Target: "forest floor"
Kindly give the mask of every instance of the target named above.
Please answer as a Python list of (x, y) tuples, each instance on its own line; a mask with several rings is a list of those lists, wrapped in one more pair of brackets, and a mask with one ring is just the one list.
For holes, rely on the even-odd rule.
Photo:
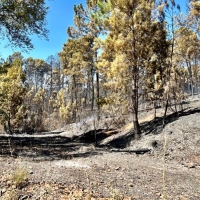
[[(162, 118), (151, 119), (153, 112), (143, 113), (142, 124), (141, 124), (143, 132), (139, 140), (135, 140), (130, 135), (118, 138), (111, 141), (109, 145), (95, 147), (91, 142), (86, 143), (82, 140), (73, 140), (66, 136), (66, 131), (60, 138), (56, 136), (50, 144), (48, 134), (43, 139), (43, 143), (38, 143), (38, 139), (31, 143), (31, 140), (22, 141), (17, 144), (13, 138), (1, 136), (0, 171), (0, 199), (3, 200), (47, 199), (45, 200), (90, 199), (115, 199), (120, 200), (124, 199), (147, 200), (167, 199), (176, 200), (200, 200), (200, 194), (200, 98), (195, 101), (190, 101), (183, 112), (180, 112), (178, 116), (170, 112), (167, 119), (167, 124), (163, 130), (161, 127)], [(103, 140), (106, 144), (106, 138), (101, 138), (99, 145)], [(127, 144), (122, 147), (120, 147), (120, 142)], [(142, 149), (148, 150), (148, 152), (142, 152)], [(161, 109), (157, 115), (162, 114)]]

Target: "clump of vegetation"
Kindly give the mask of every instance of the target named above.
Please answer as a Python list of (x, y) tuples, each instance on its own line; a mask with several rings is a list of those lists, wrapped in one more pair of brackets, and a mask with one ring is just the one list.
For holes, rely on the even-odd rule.
[(28, 177), (28, 173), (26, 169), (22, 168), (18, 168), (20, 169), (16, 169), (16, 170), (13, 174), (12, 179), (16, 186), (17, 187), (23, 187), (27, 181)]
[(125, 199), (125, 196), (117, 189), (113, 186), (113, 182), (112, 181), (108, 187), (110, 194), (111, 197), (110, 198), (114, 200), (121, 200)]

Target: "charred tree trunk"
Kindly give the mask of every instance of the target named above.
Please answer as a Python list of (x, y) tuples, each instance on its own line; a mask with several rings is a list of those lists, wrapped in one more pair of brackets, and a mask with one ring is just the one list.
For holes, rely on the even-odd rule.
[(194, 96), (194, 92), (193, 88), (194, 90), (193, 85), (193, 78), (192, 71), (191, 62), (190, 61), (186, 61), (187, 67), (188, 65), (188, 69), (190, 84), (189, 82), (190, 86), (190, 89), (192, 97)]
[(50, 97), (52, 95), (53, 89), (53, 65), (51, 61), (50, 65), (51, 69), (50, 70)]
[(194, 62), (194, 75), (195, 79), (194, 88), (194, 92), (198, 94), (199, 93), (198, 88), (198, 66), (197, 57), (199, 56), (195, 55)]
[(174, 17), (173, 6), (172, 8), (171, 23), (172, 38), (170, 39), (172, 40), (171, 47), (170, 58), (170, 62), (168, 66), (166, 67), (168, 67), (167, 72), (167, 80), (169, 84), (169, 89), (167, 93), (167, 97), (166, 101), (164, 114), (163, 121), (163, 128), (165, 125), (166, 117), (169, 104), (170, 98), (171, 82), (171, 71), (173, 67), (173, 61), (174, 51), (175, 39), (174, 32), (175, 34), (174, 23)]
[(98, 115), (97, 113), (98, 117), (97, 115), (98, 121), (100, 118), (100, 104), (99, 103), (100, 93), (99, 89), (100, 91), (99, 86), (100, 88), (99, 83), (99, 74), (100, 73), (96, 72), (96, 82), (97, 96), (97, 103)]
[[(78, 92), (77, 87), (76, 78), (73, 74), (74, 88), (74, 96), (76, 104), (76, 108), (77, 106), (77, 101), (78, 103), (77, 99), (78, 101), (77, 97), (78, 95), (77, 94)], [(76, 112), (77, 111), (73, 110), (73, 120), (76, 121)], [(74, 103), (73, 101), (72, 103)]]
[(155, 99), (154, 102), (154, 119), (156, 119), (156, 115), (157, 103), (157, 99)]
[(38, 77), (36, 69), (35, 71), (35, 93), (37, 93), (38, 89)]
[(94, 88), (94, 78), (93, 71), (94, 71), (92, 66), (91, 72), (91, 76), (92, 88), (92, 97), (91, 102), (92, 100), (91, 105), (91, 109), (93, 112), (94, 108), (94, 101), (95, 97)]
[(87, 106), (88, 105), (90, 104), (89, 100), (90, 102), (90, 95), (91, 97), (90, 91), (91, 93), (90, 88), (90, 73), (88, 70), (87, 75), (87, 79), (86, 88), (86, 92), (84, 96), (85, 100), (85, 109)]
[(11, 125), (11, 121), (10, 112), (8, 115), (8, 128), (9, 134), (12, 134)]
[(133, 81), (132, 88), (132, 102), (133, 118), (133, 123), (134, 127), (135, 137), (137, 140), (140, 136), (140, 127), (138, 119), (138, 71), (137, 67), (134, 66), (132, 70), (132, 83)]

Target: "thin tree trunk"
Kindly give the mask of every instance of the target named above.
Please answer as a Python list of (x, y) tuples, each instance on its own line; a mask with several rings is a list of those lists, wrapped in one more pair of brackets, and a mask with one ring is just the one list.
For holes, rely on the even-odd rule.
[(35, 69), (35, 93), (37, 93), (38, 89), (38, 82), (37, 75), (37, 71)]
[(88, 72), (87, 77), (88, 75), (87, 81), (87, 85), (85, 97), (85, 108), (88, 104), (89, 105), (91, 104), (89, 103), (91, 94), (89, 93), (91, 92), (90, 89), (90, 72)]
[(50, 77), (51, 75), (50, 84), (50, 96), (51, 96), (53, 88), (53, 70), (52, 61), (51, 63), (51, 72)]
[[(154, 96), (154, 119), (156, 119), (156, 109), (157, 109), (157, 98), (156, 98), (156, 95)], [(155, 93), (154, 93), (155, 94)]]
[(98, 90), (100, 90), (99, 86), (100, 88), (99, 83), (99, 74), (100, 73), (96, 72), (96, 82), (97, 86), (96, 84), (97, 94), (97, 104), (98, 114), (97, 118), (99, 121), (100, 117), (100, 112), (99, 114), (100, 110), (100, 106), (99, 101), (100, 95), (100, 91)]
[(198, 83), (197, 85), (198, 81), (197, 69), (198, 65), (197, 61), (197, 57), (195, 54), (195, 59), (194, 57), (195, 60), (194, 62), (195, 64), (194, 68), (195, 66), (194, 71), (195, 82), (194, 87), (194, 92), (198, 94)]
[[(176, 92), (179, 92), (173, 89), (174, 97), (174, 103), (175, 111), (178, 115), (177, 104), (177, 96)], [(176, 85), (180, 84), (178, 82), (176, 72), (175, 75), (175, 81)], [(179, 100), (180, 102), (180, 99)]]
[(164, 116), (163, 119), (163, 128), (165, 125), (166, 121), (166, 117), (169, 104), (169, 98), (167, 93), (167, 98), (165, 106)]
[(135, 137), (137, 140), (140, 136), (140, 127), (138, 119), (138, 80), (137, 67), (133, 67), (132, 74), (132, 76), (133, 80), (132, 78), (133, 83), (132, 88), (132, 99), (133, 115), (133, 123), (134, 127)]
[(8, 115), (8, 130), (9, 134), (12, 134), (11, 125), (11, 121), (10, 112)]
[(190, 61), (186, 61), (188, 68), (189, 75), (190, 85), (190, 89), (192, 96), (193, 98), (194, 96), (193, 83), (193, 78), (191, 65)]
[(92, 90), (92, 96), (91, 109), (93, 112), (94, 108), (94, 101), (95, 97), (94, 90), (94, 79), (93, 72), (93, 68), (92, 66), (91, 72), (91, 76)]
[(175, 40), (174, 35), (174, 14), (172, 10), (172, 14), (171, 19), (172, 20), (171, 24), (172, 38), (172, 42), (170, 56), (170, 65), (168, 67), (167, 73), (168, 77), (166, 78), (168, 78), (169, 86), (169, 91), (167, 93), (167, 97), (166, 101), (164, 114), (163, 121), (163, 128), (165, 125), (166, 117), (169, 104), (169, 95), (171, 87), (171, 70), (173, 66), (172, 62), (173, 63), (174, 47)]
[(61, 81), (62, 83), (61, 78), (61, 66), (59, 60), (58, 63), (58, 89), (60, 92), (61, 86)]

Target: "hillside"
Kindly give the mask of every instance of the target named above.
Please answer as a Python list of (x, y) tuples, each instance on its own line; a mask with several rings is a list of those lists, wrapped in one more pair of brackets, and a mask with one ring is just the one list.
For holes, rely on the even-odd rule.
[[(162, 118), (151, 120), (152, 113), (151, 112), (141, 114), (141, 120), (144, 115), (142, 126), (143, 132), (140, 139), (136, 140), (134, 139), (129, 122), (123, 129), (116, 129), (110, 126), (108, 130), (102, 125), (96, 129), (98, 145), (94, 146), (94, 139), (87, 140), (94, 137), (94, 131), (90, 125), (84, 126), (61, 132), (43, 133), (43, 135), (15, 135), (11, 136), (1, 135), (1, 141), (2, 153), (0, 159), (0, 172), (2, 175), (0, 179), (0, 191), (1, 199), (91, 199), (110, 198), (115, 199), (156, 199), (167, 199), (198, 200), (200, 195), (200, 137), (199, 133), (200, 129), (200, 102), (198, 98), (196, 101), (190, 101), (183, 112), (178, 116), (170, 112), (167, 119), (167, 125), (162, 130)], [(22, 178), (25, 171), (26, 176), (17, 186), (16, 178), (13, 174), (21, 174)]]

